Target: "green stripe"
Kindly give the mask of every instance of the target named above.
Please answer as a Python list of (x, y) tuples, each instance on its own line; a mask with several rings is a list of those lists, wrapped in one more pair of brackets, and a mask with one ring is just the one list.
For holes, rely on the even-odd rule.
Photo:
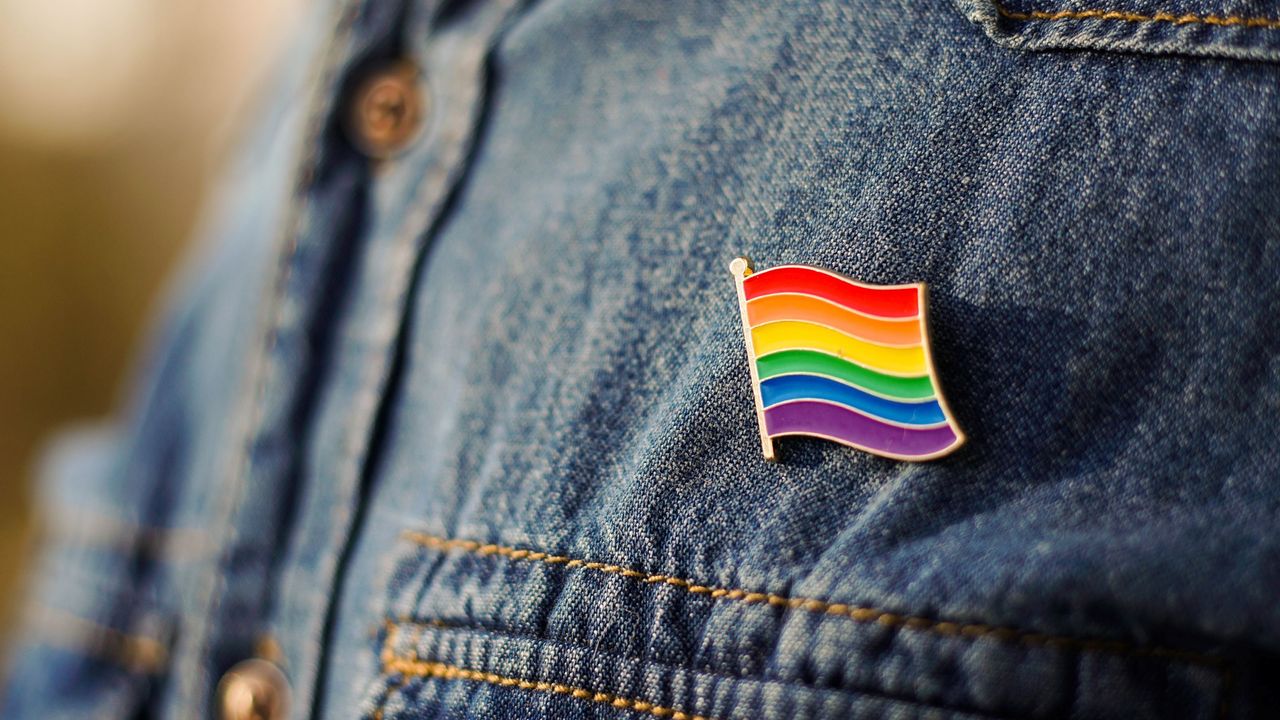
[(812, 350), (792, 349), (775, 352), (758, 359), (757, 364), (760, 381), (774, 376), (792, 373), (812, 373), (840, 380), (883, 395), (904, 399), (918, 399), (931, 397), (934, 393), (932, 383), (928, 376), (910, 377), (899, 377), (884, 374), (835, 356)]

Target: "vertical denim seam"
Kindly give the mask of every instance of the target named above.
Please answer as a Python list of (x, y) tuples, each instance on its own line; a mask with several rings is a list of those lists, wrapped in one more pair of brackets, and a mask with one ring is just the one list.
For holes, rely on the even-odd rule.
[(331, 97), (326, 91), (337, 75), (337, 56), (354, 27), (356, 9), (366, 0), (336, 0), (325, 26), (333, 29), (306, 84), (307, 112), (304, 132), (298, 144), (298, 154), (287, 219), (283, 224), (274, 278), (258, 321), (260, 341), (246, 360), (247, 370), (242, 397), (233, 425), (239, 456), (230, 475), (230, 486), (219, 509), (216, 530), (228, 540), (222, 544), (220, 554), (213, 558), (197, 601), (209, 611), (197, 614), (197, 628), (194, 633), (195, 651), (189, 660), (197, 664), (193, 672), (181, 673), (177, 694), (187, 708), (198, 708), (197, 693), (211, 685), (206, 662), (210, 656), (214, 640), (213, 616), (220, 606), (227, 577), (221, 570), (225, 562), (227, 549), (236, 545), (240, 530), (235, 520), (246, 497), (246, 483), (253, 456), (253, 444), (263, 407), (267, 384), (267, 370), (276, 346), (284, 309), (288, 284), (298, 247), (299, 234), (304, 224), (305, 191), (314, 177), (319, 153), (318, 147)]
[[(396, 231), (391, 266), (402, 271), (386, 282), (375, 309), (385, 314), (371, 318), (371, 348), (360, 372), (360, 383), (341, 453), (341, 466), (335, 474), (347, 497), (360, 485), (365, 472), (380, 410), (389, 400), (385, 395), (395, 369), (394, 360), (396, 349), (406, 331), (406, 306), (412, 303), (410, 295), (431, 226), (447, 203), (455, 181), (464, 171), (469, 151), (476, 138), (469, 135), (483, 101), (482, 86), (469, 82), (464, 88), (471, 94), (457, 112), (444, 114), (438, 127), (441, 150), (434, 167), (429, 168), (413, 194), (422, 202), (414, 203)], [(336, 503), (329, 509), (329, 547), (338, 551), (324, 554), (315, 574), (331, 582), (341, 570), (343, 547), (351, 542), (352, 524), (357, 512), (350, 503)], [(480, 78), (495, 37), (505, 28), (498, 21), (488, 32), (469, 44), (466, 57)], [(322, 637), (334, 601), (332, 593), (321, 588), (310, 604), (313, 637)], [(516, 0), (501, 0), (500, 15), (505, 18), (518, 4)], [(427, 131), (425, 127), (420, 129), (422, 139)]]

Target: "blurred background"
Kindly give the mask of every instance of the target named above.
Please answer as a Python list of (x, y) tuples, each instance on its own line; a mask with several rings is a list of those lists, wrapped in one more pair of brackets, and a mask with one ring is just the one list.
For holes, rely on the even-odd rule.
[(60, 425), (105, 419), (121, 404), (128, 367), (135, 360), (165, 277), (185, 247), (201, 200), (221, 166), (300, 10), (301, 0), (224, 0), (202, 3), (143, 0), (0, 0), (0, 642), (7, 633), (36, 531), (30, 509), (34, 464), (42, 444)]

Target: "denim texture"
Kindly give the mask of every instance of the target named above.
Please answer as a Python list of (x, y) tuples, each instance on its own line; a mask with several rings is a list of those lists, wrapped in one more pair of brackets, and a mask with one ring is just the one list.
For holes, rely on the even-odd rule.
[[(207, 717), (221, 673), (271, 640), (290, 679), (297, 718), (1147, 718), (1268, 718), (1280, 703), (1280, 195), (1280, 29), (1226, 18), (1280, 19), (1276, 3), (1121, 0), (1110, 6), (1036, 0), (506, 1), (369, 1), (316, 7), (226, 198), (212, 213), (208, 247), (177, 284), (178, 302), (138, 383), (137, 401), (115, 430), (84, 436), (50, 462), (50, 513), (85, 517), (51, 542), (29, 632), (11, 671), (4, 717)], [(762, 267), (804, 262), (877, 284), (928, 282), (930, 342), (940, 383), (969, 443), (947, 459), (908, 465), (812, 438), (781, 438), (779, 463), (762, 460), (730, 260), (745, 253)], [(418, 64), (433, 111), (405, 153), (374, 164), (354, 150), (341, 129), (347, 95), (370, 70), (400, 57)]]

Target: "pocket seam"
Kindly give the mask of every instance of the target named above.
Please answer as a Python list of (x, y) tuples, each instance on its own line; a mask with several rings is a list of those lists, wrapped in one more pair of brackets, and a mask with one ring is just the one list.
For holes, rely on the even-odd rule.
[(108, 662), (137, 675), (154, 675), (163, 672), (167, 662), (168, 649), (164, 641), (157, 637), (118, 630), (69, 612), (46, 606), (36, 606), (30, 610), (27, 620), (35, 630), (33, 640), (40, 645), (79, 653), (97, 660)]
[(1050, 634), (982, 623), (967, 623), (892, 612), (875, 607), (833, 602), (821, 599), (721, 587), (659, 573), (648, 573), (620, 565), (597, 562), (539, 551), (457, 538), (446, 538), (415, 531), (404, 531), (402, 538), (415, 544), (442, 552), (458, 550), (477, 556), (501, 556), (511, 560), (585, 569), (604, 574), (626, 577), (645, 584), (665, 584), (689, 593), (751, 604), (766, 604), (786, 610), (801, 610), (814, 614), (841, 617), (860, 623), (870, 623), (931, 633), (936, 635), (971, 639), (988, 638), (1002, 642), (1113, 655), (1160, 658), (1213, 669), (1225, 679), (1228, 675), (1227, 663), (1222, 657), (1192, 651), (1159, 646), (1136, 646), (1124, 641)]
[(533, 680), (477, 670), (450, 663), (420, 659), (415, 655), (397, 656), (392, 649), (401, 626), (389, 624), (381, 655), (382, 675), (386, 677), (399, 674), (406, 680), (396, 688), (390, 689), (381, 699), (373, 715), (374, 720), (383, 720), (385, 706), (395, 691), (404, 687), (411, 678), (450, 680), (462, 680), (566, 696), (671, 720), (718, 720), (713, 717), (689, 712), (639, 699), (590, 690), (572, 685)]
[(82, 509), (58, 509), (52, 512), (47, 522), (50, 527), (50, 540), (62, 543), (69, 547), (139, 555), (151, 559), (156, 559), (174, 563), (208, 559), (213, 547), (206, 528), (200, 527), (181, 527), (141, 524)]
[[(534, 642), (564, 645), (562, 641), (530, 635), (517, 635), (482, 627), (455, 624), (435, 619), (389, 618), (384, 622), (384, 634), (379, 655), (379, 678), (385, 685), (374, 706), (371, 720), (384, 720), (387, 703), (415, 680), (464, 680), (520, 689), (555, 693), (673, 720), (718, 720), (723, 716), (700, 714), (630, 696), (593, 690), (565, 683), (536, 680), (467, 667), (456, 662), (425, 658), (420, 655), (418, 646), (427, 631), (463, 631), (495, 638), (523, 638)], [(938, 711), (972, 719), (997, 717), (982, 710), (947, 706), (912, 696), (895, 696), (874, 691), (843, 687), (822, 687), (798, 684), (808, 690), (836, 692), (893, 704), (912, 706), (921, 710)], [(774, 677), (755, 677), (759, 681), (797, 687), (796, 682)], [(397, 654), (394, 649), (399, 643), (409, 648), (407, 653)], [(732, 681), (745, 679), (735, 675), (720, 675), (722, 679)], [(997, 716), (1009, 720), (1019, 716), (1001, 714)], [(408, 639), (407, 643), (399, 642), (402, 635)], [(588, 648), (576, 646), (591, 653)]]
[[(1216, 8), (1205, 7), (1211, 0), (1197, 0), (1184, 12), (1162, 8), (1137, 8), (1131, 0), (1049, 0), (1050, 8), (1041, 10), (1030, 9), (1026, 0), (952, 0), (952, 5), (994, 43), (1009, 49), (1033, 52), (1054, 51), (1087, 51), (1195, 58), (1210, 58), (1280, 64), (1280, 17), (1272, 15), (1215, 14)], [(1160, 0), (1163, 6), (1172, 0)]]
[[(409, 661), (451, 664), (440, 660), (424, 660), (419, 653), (419, 646), (427, 632), (472, 634), (497, 640), (523, 640), (550, 647), (574, 649), (589, 653), (594, 657), (603, 657), (650, 663), (655, 661), (595, 649), (565, 640), (471, 624), (452, 623), (438, 619), (418, 619), (407, 616), (386, 619), (383, 624), (385, 634), (381, 643), (382, 649), (379, 654), (380, 678), (385, 681), (401, 674), (400, 662)], [(922, 698), (913, 693), (894, 693), (875, 688), (859, 687), (841, 684), (823, 685), (766, 673), (736, 674), (720, 672), (705, 668), (697, 672), (713, 674), (723, 681), (751, 680), (775, 684), (791, 689), (830, 693), (900, 705), (959, 714), (968, 718), (997, 718), (1013, 720), (1022, 716), (1006, 714), (994, 715), (989, 711)], [(386, 703), (392, 694), (416, 678), (436, 676), (404, 675), (400, 682), (391, 687), (380, 700), (379, 707)], [(406, 629), (407, 646), (411, 649), (407, 655), (396, 655), (393, 649)], [(690, 670), (689, 666), (661, 663), (672, 671)]]
[(1188, 13), (1177, 15), (1164, 11), (1159, 11), (1149, 15), (1127, 11), (1099, 9), (1046, 11), (1018, 11), (1010, 10), (997, 0), (991, 0), (999, 16), (1018, 21), (1053, 21), (1093, 19), (1139, 23), (1167, 23), (1175, 25), (1201, 24), (1215, 26), (1238, 27), (1250, 29), (1280, 30), (1280, 19), (1258, 16), (1251, 17), (1232, 15), (1233, 16), (1199, 15)]

